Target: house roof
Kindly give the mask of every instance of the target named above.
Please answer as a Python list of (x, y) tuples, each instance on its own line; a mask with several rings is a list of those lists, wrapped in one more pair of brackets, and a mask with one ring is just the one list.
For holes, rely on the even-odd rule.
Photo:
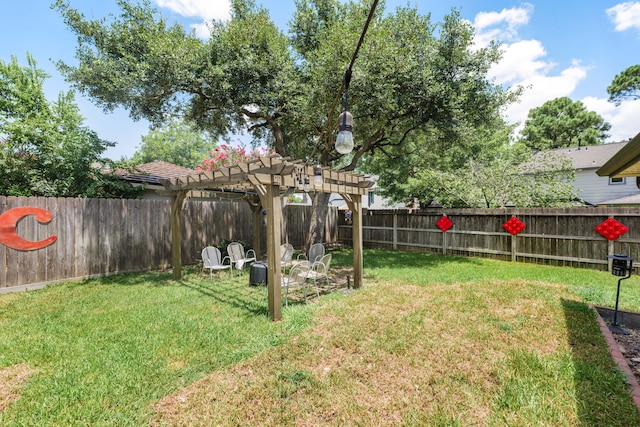
[(611, 143), (589, 146), (563, 148), (549, 151), (551, 153), (568, 157), (571, 161), (575, 169), (583, 169), (600, 168), (619, 151), (628, 144), (628, 140), (624, 142)]
[(640, 205), (640, 194), (632, 195), (620, 198), (608, 200), (597, 203), (598, 206), (629, 206), (633, 205), (635, 206)]
[(153, 162), (147, 163), (135, 166), (135, 170), (140, 172), (138, 173), (132, 173), (123, 169), (116, 171), (116, 174), (121, 178), (125, 180), (143, 183), (160, 184), (160, 180), (174, 178), (191, 174), (196, 171), (164, 161), (155, 161)]
[(612, 157), (600, 168), (596, 172), (599, 176), (620, 177), (629, 177), (640, 176), (640, 133), (638, 133), (624, 148), (620, 150)]

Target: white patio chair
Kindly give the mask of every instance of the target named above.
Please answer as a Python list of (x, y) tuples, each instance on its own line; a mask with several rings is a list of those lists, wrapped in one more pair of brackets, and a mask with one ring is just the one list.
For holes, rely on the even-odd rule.
[(315, 288), (317, 296), (319, 297), (318, 281), (324, 280), (328, 286), (330, 284), (328, 275), (332, 258), (332, 254), (326, 254), (318, 261), (314, 262), (311, 266), (311, 268), (307, 274), (307, 279), (312, 280)]
[(308, 273), (311, 271), (311, 263), (304, 261), (294, 265), (287, 275), (282, 275), (281, 280), (282, 287), (285, 291), (285, 305), (288, 306), (288, 294), (290, 289), (301, 288), (303, 289), (305, 304), (307, 301), (307, 294), (306, 285)]
[(227, 247), (227, 253), (228, 253), (232, 263), (235, 267), (236, 270), (242, 270), (245, 264), (256, 260), (255, 250), (250, 249), (245, 252), (244, 248), (242, 244), (238, 242), (231, 242)]
[(203, 270), (209, 269), (210, 273), (210, 281), (212, 281), (212, 274), (214, 270), (219, 271), (227, 269), (231, 272), (231, 267), (232, 267), (230, 258), (227, 255), (223, 258), (221, 253), (219, 249), (213, 246), (206, 246), (202, 251)]
[(325, 254), (325, 249), (323, 243), (315, 243), (310, 246), (308, 254), (309, 255), (301, 254), (296, 258), (299, 260), (306, 260), (312, 263), (320, 260)]
[(293, 245), (289, 244), (282, 244), (280, 248), (281, 254), (281, 269), (285, 269), (292, 266), (293, 262), (292, 260), (294, 251), (294, 249)]

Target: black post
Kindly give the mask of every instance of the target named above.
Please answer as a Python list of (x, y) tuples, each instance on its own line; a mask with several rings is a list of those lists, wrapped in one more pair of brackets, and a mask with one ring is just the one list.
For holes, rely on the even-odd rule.
[(621, 281), (630, 278), (632, 270), (633, 259), (621, 254), (616, 254), (608, 257), (613, 259), (612, 266), (612, 274), (618, 276), (625, 276), (625, 272), (627, 277), (621, 277), (618, 282), (615, 307), (613, 321), (609, 328), (612, 333), (627, 335), (630, 332), (619, 326), (617, 319)]
[(621, 281), (626, 279), (628, 277), (623, 277), (618, 280), (617, 292), (616, 296), (616, 300), (614, 314), (612, 326), (619, 327), (619, 325), (617, 322), (618, 305)]

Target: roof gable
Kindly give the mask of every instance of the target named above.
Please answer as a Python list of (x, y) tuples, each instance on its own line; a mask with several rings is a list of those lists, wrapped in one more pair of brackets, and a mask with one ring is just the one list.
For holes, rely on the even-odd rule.
[(628, 143), (627, 141), (621, 142), (589, 146), (563, 148), (547, 151), (550, 153), (567, 157), (571, 161), (574, 168), (579, 169), (599, 168), (605, 164), (610, 159)]

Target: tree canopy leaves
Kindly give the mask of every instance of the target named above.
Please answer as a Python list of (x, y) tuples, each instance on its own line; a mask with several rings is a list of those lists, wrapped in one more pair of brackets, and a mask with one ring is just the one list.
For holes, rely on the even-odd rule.
[(615, 76), (611, 84), (607, 88), (607, 92), (610, 96), (609, 101), (619, 105), (624, 100), (631, 100), (640, 99), (640, 65), (633, 65), (623, 71)]
[(510, 144), (511, 127), (499, 120), (482, 128), (475, 128), (462, 138), (463, 143), (453, 145), (444, 150), (432, 150), (429, 134), (423, 135), (418, 143), (406, 145), (413, 150), (393, 158), (373, 157), (366, 166), (379, 175), (380, 193), (393, 202), (418, 203), (423, 208), (433, 204), (447, 208), (503, 208), (508, 206), (529, 207), (561, 207), (577, 205), (578, 196), (574, 192), (571, 183), (575, 176), (575, 171), (568, 160), (555, 156), (551, 158), (547, 153), (535, 154), (522, 144)]
[(14, 55), (9, 63), (0, 60), (0, 194), (18, 196), (85, 197), (122, 197), (133, 196), (139, 193), (131, 185), (120, 180), (111, 173), (101, 170), (106, 167), (112, 172), (116, 166), (114, 162), (101, 158), (101, 153), (114, 144), (100, 139), (96, 133), (83, 125), (84, 120), (80, 114), (72, 92), (61, 93), (56, 101), (50, 103), (45, 97), (42, 85), (47, 76), (37, 65), (35, 58), (27, 54), (27, 66), (21, 66)]
[(354, 116), (356, 148), (352, 156), (342, 157), (333, 148), (343, 77), (369, 10), (369, 1), (297, 0), (290, 40), (272, 22), (266, 10), (247, 0), (232, 0), (232, 20), (211, 22), (211, 38), (203, 42), (177, 25), (169, 26), (147, 0), (135, 5), (126, 0), (118, 0), (123, 14), (106, 20), (90, 20), (62, 0), (55, 5), (67, 24), (80, 37), (76, 54), (79, 66), (58, 63), (59, 68), (74, 85), (105, 108), (125, 107), (135, 119), (143, 117), (159, 125), (170, 117), (181, 116), (219, 137), (245, 129), (280, 154), (355, 170), (363, 155), (403, 144), (409, 136), (434, 128), (440, 129), (438, 144), (452, 144), (466, 126), (481, 124), (513, 97), (486, 77), (488, 67), (500, 57), (496, 45), (483, 49), (472, 49), (473, 29), (455, 10), (438, 25), (408, 6), (391, 12), (377, 11), (356, 62), (348, 93), (349, 107)]
[(567, 97), (562, 97), (545, 102), (542, 106), (531, 109), (522, 132), (522, 143), (535, 150), (543, 150), (582, 145), (593, 145), (602, 144), (608, 136), (607, 132), (612, 126), (595, 112), (588, 111), (583, 103), (579, 101), (573, 101)]
[(188, 168), (194, 169), (203, 162), (204, 159), (208, 158), (209, 152), (217, 147), (217, 144), (209, 139), (201, 132), (193, 129), (192, 126), (182, 122), (171, 122), (164, 126), (151, 130), (148, 134), (142, 137), (142, 141), (139, 147), (132, 157), (131, 161), (136, 165), (160, 160)]

